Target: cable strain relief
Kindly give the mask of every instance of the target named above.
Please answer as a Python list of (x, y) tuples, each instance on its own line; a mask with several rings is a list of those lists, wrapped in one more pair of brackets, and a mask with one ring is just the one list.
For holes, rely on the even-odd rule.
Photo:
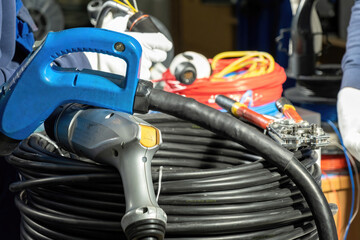
[(156, 219), (146, 219), (144, 220), (138, 221), (131, 224), (125, 229), (125, 233), (128, 240), (147, 240), (151, 239), (156, 240), (163, 240), (164, 238), (166, 227), (166, 223), (160, 220)]
[(148, 112), (149, 110), (149, 97), (153, 88), (153, 84), (151, 81), (143, 80), (139, 79), (139, 81), (136, 92), (135, 97), (133, 111), (137, 113), (142, 113), (144, 114)]

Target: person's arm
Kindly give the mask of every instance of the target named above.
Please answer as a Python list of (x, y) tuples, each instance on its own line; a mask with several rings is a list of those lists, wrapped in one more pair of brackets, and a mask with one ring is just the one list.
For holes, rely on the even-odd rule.
[(11, 1), (5, 0), (7, 1), (0, 1), (0, 84), (2, 84), (8, 80), (18, 67), (19, 63), (12, 61), (15, 53), (16, 41), (16, 8), (15, 1)]
[(346, 52), (344, 56), (342, 61), (343, 75), (343, 79), (342, 83), (341, 88), (350, 87), (360, 89), (360, 82), (359, 78), (360, 70), (360, 0), (357, 0), (354, 5), (352, 9), (352, 13), (350, 23), (348, 29), (347, 41), (346, 48)]
[(348, 30), (347, 42), (346, 47), (346, 52), (342, 61), (343, 77), (340, 91), (338, 95), (337, 112), (338, 110), (338, 120), (341, 133), (345, 146), (356, 159), (360, 161), (360, 0), (356, 0), (352, 9), (352, 13)]

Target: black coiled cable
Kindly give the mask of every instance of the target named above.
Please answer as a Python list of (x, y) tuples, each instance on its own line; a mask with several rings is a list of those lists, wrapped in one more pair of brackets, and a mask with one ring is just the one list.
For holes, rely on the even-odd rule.
[[(141, 117), (161, 130), (164, 143), (153, 159), (152, 166), (155, 191), (160, 187), (159, 204), (169, 216), (165, 239), (278, 239), (318, 239), (314, 222), (307, 204), (297, 188), (290, 179), (260, 157), (239, 145), (184, 121), (162, 114), (150, 114)], [(20, 192), (15, 202), (22, 214), (21, 239), (90, 239), (125, 239), (121, 229), (120, 221), (125, 211), (125, 206), (120, 177), (115, 169), (80, 158), (70, 153), (61, 157), (50, 143), (37, 136), (32, 136), (21, 144), (7, 160), (19, 169), (23, 181), (11, 185), (11, 190)], [(316, 155), (313, 151), (303, 150), (295, 153), (315, 179), (319, 182), (321, 174), (316, 164)]]

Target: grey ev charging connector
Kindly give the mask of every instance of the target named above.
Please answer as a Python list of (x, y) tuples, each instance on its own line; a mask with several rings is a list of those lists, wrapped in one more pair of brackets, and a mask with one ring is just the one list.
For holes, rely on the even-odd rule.
[(146, 240), (160, 240), (164, 238), (167, 219), (167, 214), (158, 206), (155, 196), (151, 173), (151, 160), (162, 142), (160, 131), (144, 121), (136, 117), (126, 113), (104, 109), (92, 108), (78, 104), (72, 104), (64, 107), (53, 114), (45, 123), (45, 127), (49, 136), (59, 143), (62, 147), (77, 154), (91, 159), (97, 162), (114, 166), (120, 172), (125, 195), (126, 205), (126, 212), (121, 222), (122, 228), (128, 239), (133, 240), (141, 239)]

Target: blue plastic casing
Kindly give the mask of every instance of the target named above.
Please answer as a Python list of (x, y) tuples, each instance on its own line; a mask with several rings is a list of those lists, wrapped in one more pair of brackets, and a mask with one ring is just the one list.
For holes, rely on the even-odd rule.
[[(74, 102), (112, 109), (118, 111), (132, 113), (134, 100), (138, 81), (138, 72), (141, 54), (141, 46), (135, 39), (127, 35), (102, 29), (90, 28), (77, 28), (49, 34), (45, 40), (24, 62), (17, 73), (2, 87), (0, 101), (0, 131), (11, 138), (20, 140), (27, 137), (59, 106), (66, 103)], [(73, 52), (95, 52), (110, 55), (124, 59), (127, 64), (127, 69), (125, 78), (121, 76), (87, 69), (83, 70), (60, 68), (52, 63), (58, 57)], [(115, 43), (122, 43), (125, 48), (119, 48), (115, 49)]]

